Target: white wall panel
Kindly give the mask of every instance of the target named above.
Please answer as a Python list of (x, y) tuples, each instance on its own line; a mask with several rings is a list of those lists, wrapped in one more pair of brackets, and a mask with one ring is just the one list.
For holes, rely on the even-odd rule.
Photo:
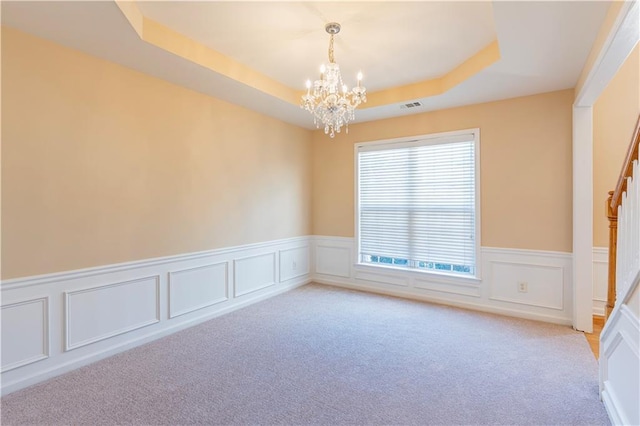
[(607, 298), (608, 280), (608, 248), (594, 247), (593, 250), (593, 314), (595, 315), (604, 316)]
[[(490, 299), (500, 301), (535, 306), (552, 309), (563, 310), (563, 280), (564, 272), (562, 267), (497, 261), (492, 260), (489, 279)], [(526, 285), (526, 292), (519, 291), (520, 282)]]
[(65, 292), (66, 341), (65, 350), (71, 350), (95, 342), (125, 333), (160, 321), (159, 312), (159, 276), (152, 276), (129, 281), (80, 290)]
[(363, 281), (375, 283), (389, 284), (397, 286), (405, 287), (409, 286), (410, 281), (408, 277), (398, 276), (399, 275), (381, 273), (374, 270), (359, 270), (359, 269), (355, 271), (355, 279), (359, 281)]
[(280, 266), (279, 264), (280, 277), (279, 281), (283, 282), (309, 274), (309, 246), (296, 247), (279, 251)]
[[(629, 339), (621, 338), (619, 343), (607, 358), (608, 368), (608, 386), (611, 391), (615, 393), (615, 398), (618, 400), (622, 417), (628, 420), (628, 424), (640, 424), (640, 418), (638, 411), (640, 396), (639, 390), (637, 384), (640, 377), (639, 359), (637, 353), (637, 347), (635, 351), (630, 345)], [(635, 378), (635, 385), (632, 383), (631, 378)]]
[(276, 252), (267, 253), (256, 255), (234, 260), (234, 297), (238, 297), (276, 284)]
[(625, 304), (616, 306), (605, 326), (600, 337), (600, 385), (603, 401), (614, 424), (640, 424), (640, 377), (640, 321)]
[(478, 284), (470, 285), (472, 284), (460, 284), (440, 281), (436, 279), (415, 279), (415, 288), (441, 293), (445, 293), (462, 295), (467, 296), (480, 297), (480, 285)]
[(2, 305), (1, 316), (2, 328), (1, 345), (2, 373), (49, 357), (49, 332), (48, 297), (40, 298)]
[(228, 300), (228, 262), (220, 262), (222, 263), (211, 264), (169, 272), (169, 318), (173, 318), (177, 316), (192, 312)]
[(315, 250), (316, 254), (316, 273), (341, 277), (350, 277), (351, 273), (351, 250), (347, 247), (324, 245), (317, 245)]

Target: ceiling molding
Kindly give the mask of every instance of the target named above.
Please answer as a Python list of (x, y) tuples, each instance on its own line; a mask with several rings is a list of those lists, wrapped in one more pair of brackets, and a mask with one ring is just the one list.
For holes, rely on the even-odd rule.
[(134, 1), (126, 1), (115, 0), (118, 6), (131, 25), (143, 41), (167, 51), (224, 76), (282, 100), (293, 104), (298, 105), (303, 92), (296, 91), (210, 48), (142, 15), (139, 9)]
[[(336, 51), (350, 60), (340, 64), (343, 75), (352, 75), (355, 63), (367, 71), (368, 102), (359, 107), (354, 123), (385, 119), (566, 89), (575, 88), (611, 3), (587, 1), (557, 2), (524, 1), (510, 2), (482, 2), (490, 8), (476, 8), (473, 3), (439, 2), (402, 3), (390, 2), (282, 2), (276, 7), (260, 7), (244, 2), (180, 2), (78, 1), (2, 1), (2, 26), (13, 28), (87, 54), (304, 128), (316, 129), (308, 113), (299, 107), (308, 65), (321, 60), (326, 48), (324, 37), (319, 37), (323, 22), (329, 17), (347, 24), (348, 36), (337, 40)], [(467, 26), (481, 18), (481, 32)], [(417, 108), (401, 108), (402, 104), (420, 102)], [(466, 39), (472, 48), (462, 49)]]
[(633, 1), (615, 2), (610, 6), (607, 15), (576, 87), (575, 107), (592, 106), (630, 54), (640, 39), (640, 8), (638, 0)]
[(451, 89), (499, 60), (501, 56), (497, 39), (442, 77), (417, 83), (392, 88), (368, 94), (368, 103), (360, 108), (365, 109), (378, 106), (403, 102), (411, 99), (431, 97), (445, 93)]
[[(293, 89), (252, 69), (213, 49), (143, 15), (135, 1), (114, 0), (120, 10), (142, 40), (238, 82), (294, 105), (298, 105), (305, 92)], [(373, 108), (401, 102), (416, 98), (423, 98), (440, 95), (473, 76), (500, 59), (499, 40), (495, 40), (443, 76), (437, 78), (368, 93), (368, 101), (360, 109)]]

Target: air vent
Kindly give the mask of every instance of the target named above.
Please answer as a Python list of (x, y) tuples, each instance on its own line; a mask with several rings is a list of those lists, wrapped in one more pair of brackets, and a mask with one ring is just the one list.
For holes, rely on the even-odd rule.
[(419, 102), (417, 101), (415, 102), (409, 103), (401, 105), (400, 108), (402, 109), (413, 108), (422, 106), (423, 105)]

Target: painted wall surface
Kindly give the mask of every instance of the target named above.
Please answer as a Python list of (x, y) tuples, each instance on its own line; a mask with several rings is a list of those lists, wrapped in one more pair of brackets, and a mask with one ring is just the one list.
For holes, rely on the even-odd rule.
[(314, 235), (354, 237), (354, 143), (480, 127), (481, 143), (481, 244), (484, 246), (572, 252), (572, 105), (574, 94), (573, 89), (555, 92), (365, 123), (350, 126), (348, 135), (343, 133), (332, 140), (321, 131), (315, 131), (313, 137), (313, 210)]
[(2, 142), (2, 279), (13, 278), (306, 235), (311, 232), (311, 132), (166, 82), (11, 29), (2, 28)]
[(593, 245), (597, 247), (607, 247), (609, 235), (608, 223), (605, 207), (608, 192), (614, 190), (640, 113), (640, 49), (637, 45), (634, 50), (598, 99), (593, 107), (593, 194), (594, 204)]

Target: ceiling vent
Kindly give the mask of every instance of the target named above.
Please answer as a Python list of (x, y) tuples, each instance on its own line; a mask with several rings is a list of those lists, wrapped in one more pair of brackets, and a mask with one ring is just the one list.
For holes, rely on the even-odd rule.
[(400, 108), (403, 109), (413, 108), (422, 106), (423, 105), (419, 102), (417, 101), (415, 102), (409, 103), (401, 105)]

